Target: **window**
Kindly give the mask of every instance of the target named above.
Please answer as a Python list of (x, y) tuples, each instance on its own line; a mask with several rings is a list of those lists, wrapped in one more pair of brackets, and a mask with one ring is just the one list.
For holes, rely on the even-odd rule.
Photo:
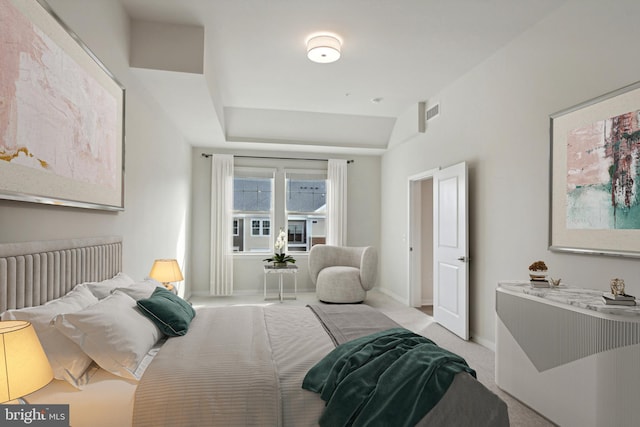
[(258, 219), (252, 219), (251, 222), (252, 231), (251, 234), (253, 236), (270, 236), (270, 220)]
[(296, 246), (306, 243), (306, 221), (302, 220), (290, 220), (288, 223), (288, 240), (289, 246)]
[(288, 241), (289, 251), (309, 251), (314, 244), (325, 242), (326, 198), (326, 180), (324, 175), (315, 175), (308, 172), (286, 172), (286, 202)]
[(309, 251), (314, 244), (325, 243), (326, 194), (326, 170), (313, 170), (275, 169), (237, 166), (234, 169), (234, 227), (233, 247), (238, 252), (273, 252), (274, 239), (281, 227), (287, 232), (287, 252)]
[(251, 221), (252, 225), (252, 236), (258, 236), (261, 234), (260, 231), (260, 220), (253, 220)]
[(233, 221), (234, 233), (233, 242), (234, 250), (238, 252), (270, 252), (272, 248), (271, 235), (271, 224), (273, 200), (273, 189), (274, 185), (273, 170), (250, 168), (236, 168), (234, 172), (234, 217)]

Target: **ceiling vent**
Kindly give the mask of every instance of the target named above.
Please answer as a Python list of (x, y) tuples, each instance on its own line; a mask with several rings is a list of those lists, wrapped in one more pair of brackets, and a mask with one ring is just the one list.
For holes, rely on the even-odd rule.
[(418, 103), (418, 122), (419, 132), (423, 133), (426, 132), (426, 123), (439, 115), (439, 103), (437, 103), (427, 109), (427, 103), (423, 101)]

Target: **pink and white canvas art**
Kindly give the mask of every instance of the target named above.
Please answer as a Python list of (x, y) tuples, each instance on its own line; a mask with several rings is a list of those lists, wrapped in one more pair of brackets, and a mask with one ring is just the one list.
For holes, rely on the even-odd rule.
[(640, 110), (618, 115), (569, 131), (567, 137), (567, 229), (640, 229), (640, 204), (638, 186), (640, 170), (640, 130), (639, 126)]
[(13, 200), (98, 209), (120, 210), (124, 208), (123, 186), (124, 116), (124, 89), (107, 69), (79, 38), (56, 17), (45, 0), (0, 0), (0, 198)]
[(549, 246), (551, 251), (618, 256), (640, 257), (640, 83), (639, 81), (550, 115), (551, 144), (550, 221)]
[(117, 185), (116, 144), (122, 143), (116, 133), (118, 108), (115, 98), (73, 59), (8, 1), (2, 0), (0, 4), (0, 57), (2, 61), (2, 72), (0, 76), (0, 160), (41, 170), (69, 178), (114, 189)]

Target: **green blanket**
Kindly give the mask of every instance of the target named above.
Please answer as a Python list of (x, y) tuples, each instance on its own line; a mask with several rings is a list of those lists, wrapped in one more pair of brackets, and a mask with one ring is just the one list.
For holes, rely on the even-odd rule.
[(319, 393), (321, 398), (328, 403), (319, 421), (320, 426), (413, 426), (436, 405), (447, 390), (455, 375), (460, 372), (467, 372), (476, 377), (475, 371), (469, 367), (463, 358), (439, 347), (429, 339), (402, 328), (394, 328), (350, 341), (337, 347), (310, 370), (305, 377), (302, 388)]

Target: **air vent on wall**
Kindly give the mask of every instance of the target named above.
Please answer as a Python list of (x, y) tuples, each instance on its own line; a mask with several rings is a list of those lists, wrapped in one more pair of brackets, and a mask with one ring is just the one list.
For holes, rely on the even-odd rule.
[(427, 108), (426, 115), (426, 121), (428, 121), (438, 116), (439, 114), (439, 104), (436, 104), (428, 109)]
[(418, 103), (418, 129), (420, 133), (426, 132), (426, 125), (427, 121), (431, 120), (439, 115), (439, 103), (434, 104), (434, 105), (427, 109), (427, 102), (422, 101)]

